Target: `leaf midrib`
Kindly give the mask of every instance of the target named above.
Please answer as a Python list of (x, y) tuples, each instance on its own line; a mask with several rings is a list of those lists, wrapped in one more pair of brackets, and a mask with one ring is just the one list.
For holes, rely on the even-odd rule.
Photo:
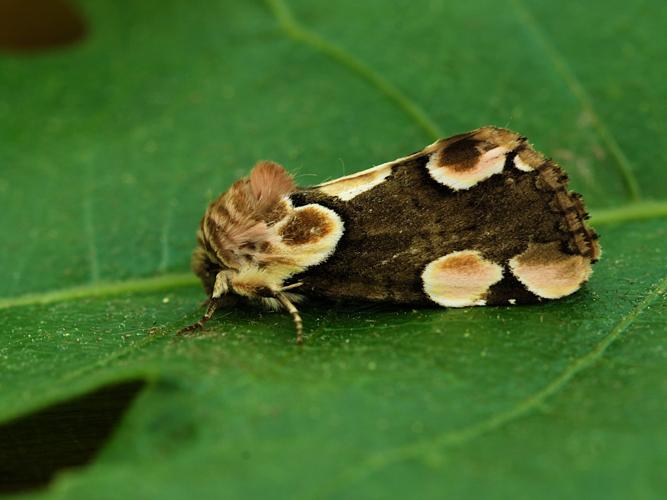
[[(199, 282), (192, 273), (168, 273), (134, 279), (104, 282), (98, 282), (42, 292), (30, 293), (12, 297), (0, 298), (0, 310), (32, 305), (44, 305), (53, 303), (101, 297), (107, 297), (126, 294), (169, 290), (197, 286)], [(655, 218), (667, 217), (667, 201), (655, 201), (651, 202), (630, 203), (613, 209), (592, 210), (592, 223), (597, 226), (616, 223), (637, 221)]]

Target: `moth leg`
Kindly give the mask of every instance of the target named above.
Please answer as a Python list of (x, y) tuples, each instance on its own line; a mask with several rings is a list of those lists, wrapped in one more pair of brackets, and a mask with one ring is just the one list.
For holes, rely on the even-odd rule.
[(181, 329), (176, 333), (179, 335), (185, 335), (200, 329), (203, 330), (204, 328), (204, 324), (209, 320), (210, 320), (214, 313), (221, 303), (222, 301), (221, 297), (211, 298), (208, 302), (208, 306), (206, 311), (200, 320), (188, 326)]
[(275, 297), (285, 308), (289, 312), (293, 319), (295, 325), (296, 333), (296, 344), (303, 344), (303, 322), (299, 312), (296, 307), (282, 291), (275, 292)]

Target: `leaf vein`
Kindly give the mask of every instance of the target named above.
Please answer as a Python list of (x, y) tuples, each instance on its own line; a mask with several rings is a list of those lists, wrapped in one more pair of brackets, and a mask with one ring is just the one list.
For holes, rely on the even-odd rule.
[(115, 282), (100, 282), (93, 284), (43, 292), (27, 294), (15, 297), (0, 299), (0, 310), (9, 308), (33, 305), (45, 305), (53, 303), (80, 299), (104, 297), (133, 293), (145, 292), (179, 288), (196, 285), (199, 281), (192, 273), (173, 273), (156, 276)]
[(634, 173), (635, 169), (609, 129), (594, 108), (589, 94), (570, 66), (554, 46), (547, 38), (545, 31), (525, 6), (521, 0), (512, 0), (512, 5), (517, 13), (519, 19), (546, 53), (556, 72), (563, 80), (570, 91), (578, 100), (583, 109), (590, 118), (595, 131), (614, 159), (625, 184), (630, 199), (636, 201), (641, 198), (639, 185)]
[(591, 222), (595, 225), (602, 225), (621, 222), (645, 220), (652, 218), (667, 217), (667, 201), (647, 201), (645, 202), (629, 203), (616, 208), (607, 209), (591, 210)]
[(546, 400), (563, 390), (578, 374), (592, 367), (602, 358), (609, 347), (616, 342), (641, 313), (653, 303), (667, 288), (667, 275), (657, 282), (653, 287), (633, 309), (619, 320), (609, 333), (588, 352), (571, 363), (557, 376), (543, 388), (520, 401), (510, 408), (472, 425), (456, 430), (450, 431), (410, 445), (398, 447), (388, 451), (376, 453), (370, 456), (362, 463), (345, 471), (336, 483), (342, 479), (348, 481), (357, 480), (389, 465), (412, 458), (428, 459), (437, 457), (438, 451), (443, 448), (460, 445), (483, 435), (501, 428), (529, 414), (544, 404)]
[(365, 80), (399, 108), (415, 122), (431, 139), (436, 140), (444, 136), (443, 131), (438, 126), (417, 103), (406, 95), (387, 79), (363, 62), (334, 43), (325, 39), (315, 32), (302, 25), (294, 16), (287, 4), (282, 0), (265, 0), (269, 9), (286, 35), (296, 41), (302, 43), (332, 59)]

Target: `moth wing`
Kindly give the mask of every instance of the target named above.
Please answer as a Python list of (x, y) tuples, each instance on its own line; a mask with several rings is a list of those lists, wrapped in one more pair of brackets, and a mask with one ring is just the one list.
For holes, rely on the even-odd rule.
[(515, 132), (495, 127), (484, 127), (473, 131), (437, 141), (417, 153), (295, 193), (291, 198), (299, 205), (317, 203), (332, 209), (345, 223), (346, 231), (336, 252), (321, 265), (312, 267), (303, 275), (305, 292), (327, 296), (411, 303), (431, 301), (450, 307), (473, 305), (523, 303), (561, 297), (576, 291), (590, 276), (591, 264), (601, 255), (596, 233), (584, 223), (587, 215), (580, 197), (567, 189), (567, 177), (557, 165), (532, 148), (526, 138)]

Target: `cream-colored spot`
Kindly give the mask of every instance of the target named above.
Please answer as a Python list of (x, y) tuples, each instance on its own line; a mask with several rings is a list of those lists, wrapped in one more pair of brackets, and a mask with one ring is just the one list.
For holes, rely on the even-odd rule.
[(318, 189), (328, 195), (337, 197), (342, 200), (348, 201), (360, 194), (382, 183), (392, 172), (392, 165), (398, 160), (376, 166), (361, 172), (330, 181), (317, 186)]
[(309, 207), (304, 209), (296, 210), (288, 221), (280, 228), (279, 233), (284, 244), (291, 246), (297, 245), (312, 244), (327, 236), (332, 231), (334, 226), (329, 215), (314, 207)]
[(543, 298), (556, 299), (572, 294), (590, 277), (592, 271), (590, 259), (580, 255), (570, 255), (561, 251), (559, 241), (545, 244), (539, 244), (531, 243), (526, 251), (510, 259), (509, 266), (512, 272), (520, 282), (524, 284), (529, 291)]
[(511, 298), (513, 299), (508, 299), (508, 303), (512, 305), (515, 305), (516, 303), (516, 299), (515, 299)]
[(451, 253), (437, 259), (427, 265), (422, 274), (422, 278), (425, 292), (434, 302), (447, 307), (460, 307), (480, 305), (485, 305), (485, 298), (488, 288), (502, 279), (503, 271), (501, 266), (485, 259), (478, 251), (466, 250)]
[(275, 245), (278, 253), (283, 254), (300, 267), (312, 266), (322, 262), (333, 253), (344, 231), (343, 221), (333, 210), (317, 204), (310, 204), (294, 209), (291, 216), (276, 224), (273, 228), (277, 237)]
[(516, 168), (520, 170), (525, 172), (529, 172), (535, 170), (529, 164), (525, 162), (518, 156), (514, 159), (514, 164)]
[(510, 151), (505, 146), (498, 146), (479, 155), (476, 160), (470, 165), (463, 168), (456, 164), (447, 164), (446, 160), (443, 156), (447, 150), (435, 151), (430, 157), (426, 167), (432, 178), (441, 183), (455, 190), (463, 190), (471, 188), (479, 182), (487, 179), (493, 175), (502, 172), (505, 162), (506, 154)]

